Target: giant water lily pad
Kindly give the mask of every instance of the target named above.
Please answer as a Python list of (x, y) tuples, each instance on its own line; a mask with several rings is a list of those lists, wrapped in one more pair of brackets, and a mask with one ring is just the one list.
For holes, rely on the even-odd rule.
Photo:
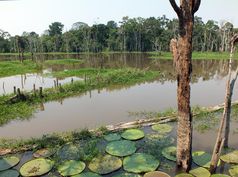
[(229, 169), (229, 174), (233, 177), (238, 177), (238, 166), (235, 166), (231, 167), (231, 169)]
[(105, 135), (104, 138), (105, 140), (110, 142), (111, 141), (117, 141), (121, 139), (121, 136), (120, 135), (116, 133), (112, 133), (112, 134)]
[(68, 161), (66, 161), (57, 168), (59, 169), (57, 169), (59, 173), (63, 176), (72, 176), (80, 173), (84, 170), (86, 166), (84, 162), (80, 161), (70, 160)]
[(9, 156), (11, 157), (6, 157), (0, 158), (0, 171), (3, 171), (11, 168), (15, 166), (19, 163), (20, 159), (19, 158), (14, 156)]
[(211, 174), (210, 173), (208, 170), (202, 167), (200, 167), (189, 171), (189, 173), (196, 177), (210, 177)]
[(120, 158), (114, 156), (108, 155), (104, 155), (106, 156), (102, 156), (94, 158), (89, 164), (88, 168), (92, 171), (96, 173), (101, 174), (101, 175), (110, 173), (117, 170), (121, 168), (122, 164), (122, 162)]
[(84, 173), (78, 174), (71, 177), (103, 177), (101, 175), (91, 172), (86, 172)]
[(229, 175), (221, 174), (215, 174), (211, 175), (211, 177), (231, 177)]
[(130, 140), (137, 140), (143, 138), (145, 136), (143, 131), (138, 129), (129, 129), (125, 131), (124, 131), (121, 136), (125, 139)]
[(157, 125), (153, 125), (152, 128), (154, 131), (158, 131), (159, 133), (164, 134), (168, 133), (172, 131), (172, 127), (170, 125), (166, 124), (155, 124)]
[(122, 157), (130, 155), (134, 153), (135, 153), (136, 149), (136, 147), (135, 142), (130, 141), (126, 140), (119, 140), (121, 141), (116, 141), (109, 143), (106, 147), (106, 152), (110, 154), (111, 155)]
[(169, 177), (171, 176), (166, 173), (159, 171), (152, 171), (154, 172), (149, 172), (144, 175), (143, 177)]
[(141, 177), (141, 175), (133, 173), (123, 173), (115, 175), (112, 177)]
[(75, 145), (71, 143), (67, 144), (66, 144), (59, 149), (56, 154), (57, 158), (58, 158), (63, 161), (66, 160), (78, 160), (80, 157), (80, 150), (79, 145)]
[(155, 133), (151, 133), (146, 135), (146, 139), (151, 140), (151, 141), (158, 140), (166, 138), (167, 137), (163, 134)]
[(193, 175), (186, 173), (181, 173), (179, 174), (178, 174), (174, 177), (195, 177)]
[(46, 158), (52, 156), (54, 153), (54, 151), (50, 149), (44, 148), (45, 149), (40, 149), (36, 151), (33, 155), (35, 158), (43, 157)]
[(236, 150), (234, 151), (229, 153), (225, 155), (222, 155), (220, 158), (221, 160), (227, 163), (238, 164), (238, 150)]
[(25, 177), (39, 176), (47, 173), (53, 168), (54, 162), (48, 159), (40, 158), (38, 159), (36, 159), (29, 161), (23, 165), (20, 169), (20, 174)]
[[(192, 155), (194, 163), (195, 163), (199, 166), (207, 168), (210, 168), (210, 163), (212, 156), (212, 155), (203, 151), (196, 151), (192, 153)], [(220, 160), (218, 163), (218, 167), (220, 164)]]
[(162, 155), (167, 159), (172, 161), (176, 161), (176, 147), (174, 146), (169, 146), (171, 147), (167, 147), (162, 150)]
[(11, 169), (9, 170), (8, 170), (0, 172), (0, 177), (18, 177), (19, 176), (19, 172), (15, 170)]
[(136, 153), (132, 155), (125, 158), (124, 158), (123, 162), (123, 166), (124, 170), (129, 172), (136, 173), (140, 173), (154, 171), (157, 169), (160, 163), (159, 160), (156, 159), (151, 155), (146, 154), (142, 153)]

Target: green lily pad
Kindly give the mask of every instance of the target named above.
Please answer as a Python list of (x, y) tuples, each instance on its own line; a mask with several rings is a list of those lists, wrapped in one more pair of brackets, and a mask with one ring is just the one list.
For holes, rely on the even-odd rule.
[(152, 128), (154, 131), (158, 131), (159, 133), (164, 134), (168, 133), (172, 131), (172, 127), (170, 125), (166, 124), (155, 124), (157, 125), (153, 125)]
[(142, 153), (136, 153), (132, 155), (125, 158), (124, 158), (123, 162), (123, 166), (124, 170), (129, 172), (136, 173), (140, 173), (154, 171), (157, 169), (160, 163), (159, 160), (156, 159), (151, 155), (146, 154)]
[(78, 174), (71, 177), (103, 177), (101, 175), (91, 172), (86, 172), (84, 173)]
[(42, 158), (38, 158), (40, 159), (36, 159), (26, 162), (20, 169), (20, 174), (25, 177), (40, 176), (47, 173), (53, 168), (54, 162), (50, 160)]
[(193, 175), (186, 173), (181, 173), (179, 174), (178, 174), (174, 177), (195, 177)]
[(154, 172), (149, 172), (144, 175), (143, 177), (169, 177), (171, 176), (166, 173), (159, 171), (152, 171)]
[(141, 177), (141, 175), (133, 173), (123, 173), (115, 175), (112, 177)]
[(227, 163), (238, 164), (238, 150), (236, 150), (234, 151), (229, 153), (225, 155), (222, 155), (220, 158), (221, 160)]
[(149, 133), (151, 134), (147, 134), (146, 137), (147, 139), (152, 141), (157, 140), (164, 139), (165, 137), (165, 135), (156, 133)]
[(210, 173), (208, 170), (202, 167), (200, 167), (189, 171), (189, 173), (195, 176), (196, 177), (210, 177), (211, 174)]
[(229, 169), (229, 174), (233, 177), (238, 177), (238, 166), (234, 166)]
[(88, 168), (92, 171), (99, 174), (104, 175), (104, 174), (108, 174), (121, 168), (122, 164), (122, 162), (120, 158), (114, 156), (108, 155), (104, 155), (106, 156), (102, 156), (94, 158), (89, 164)]
[(75, 145), (71, 143), (67, 144), (66, 144), (59, 149), (56, 154), (57, 158), (58, 158), (62, 161), (69, 160), (78, 160), (80, 157), (80, 150), (79, 145)]
[(169, 146), (171, 147), (167, 147), (162, 150), (162, 154), (165, 158), (169, 160), (177, 162), (176, 161), (176, 147), (174, 146)]
[(136, 147), (135, 142), (134, 142), (127, 140), (119, 140), (121, 141), (116, 141), (109, 143), (106, 147), (106, 152), (110, 154), (111, 155), (122, 157), (130, 155), (134, 153), (135, 153), (136, 149)]
[(80, 161), (70, 160), (68, 161), (66, 161), (57, 168), (58, 172), (63, 176), (72, 176), (80, 173), (84, 170), (86, 166), (84, 162)]
[[(199, 166), (207, 168), (210, 168), (210, 163), (212, 156), (212, 155), (203, 151), (196, 151), (192, 153), (192, 155), (194, 163), (198, 165)], [(220, 164), (220, 160), (218, 163), (218, 167)]]
[(221, 174), (215, 174), (211, 175), (211, 177), (231, 177), (229, 175)]
[(15, 170), (11, 169), (9, 170), (8, 170), (0, 172), (0, 177), (18, 177), (19, 176), (19, 172)]
[(19, 158), (14, 156), (9, 156), (11, 157), (6, 157), (0, 158), (0, 171), (3, 171), (11, 168), (15, 166), (19, 163), (20, 159)]
[(52, 156), (54, 153), (54, 151), (50, 149), (44, 148), (45, 149), (40, 149), (36, 151), (33, 155), (35, 158), (43, 157), (46, 158)]
[(112, 134), (105, 135), (104, 138), (105, 140), (110, 142), (111, 141), (117, 141), (121, 139), (121, 136), (120, 135), (116, 133), (112, 133)]
[(145, 136), (143, 131), (138, 129), (129, 129), (125, 131), (124, 131), (121, 136), (125, 139), (130, 140), (137, 140), (141, 139)]

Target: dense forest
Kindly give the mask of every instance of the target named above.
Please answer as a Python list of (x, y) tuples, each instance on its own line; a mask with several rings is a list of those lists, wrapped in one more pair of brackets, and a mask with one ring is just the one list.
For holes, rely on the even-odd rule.
[[(0, 30), (0, 53), (21, 53), (28, 52), (32, 53), (41, 52), (90, 52), (115, 51), (136, 51), (140, 52), (153, 51), (168, 51), (170, 40), (178, 35), (178, 19), (169, 20), (166, 16), (156, 18), (152, 17), (148, 18), (135, 18), (123, 17), (119, 23), (112, 21), (107, 22), (107, 24), (95, 24), (91, 26), (85, 23), (81, 22), (74, 23), (69, 31), (63, 32), (64, 25), (59, 22), (55, 22), (50, 25), (48, 30), (47, 30), (41, 35), (34, 32), (25, 32), (20, 36), (11, 36), (7, 31)], [(209, 20), (205, 23), (200, 17), (195, 17), (194, 22), (195, 20), (193, 43), (193, 49), (196, 51), (227, 51), (229, 47), (229, 43), (228, 41), (233, 31), (237, 31), (230, 22), (224, 21), (219, 23), (213, 20)]]

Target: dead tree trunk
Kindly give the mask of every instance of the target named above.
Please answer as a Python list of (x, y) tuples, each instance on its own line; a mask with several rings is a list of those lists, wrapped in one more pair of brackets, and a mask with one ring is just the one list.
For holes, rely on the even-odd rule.
[(201, 0), (189, 0), (191, 1), (184, 0), (180, 0), (180, 6), (179, 8), (175, 0), (170, 0), (171, 5), (177, 14), (179, 19), (179, 37), (177, 41), (177, 45), (174, 41), (174, 46), (173, 43), (171, 47), (175, 49), (176, 53), (173, 53), (177, 72), (177, 84), (178, 82), (177, 91), (178, 113), (177, 145), (177, 167), (181, 168), (185, 171), (189, 171), (191, 167), (192, 157), (191, 159), (192, 143), (192, 117), (190, 105), (190, 84), (192, 69), (192, 64), (191, 60), (192, 54), (192, 39), (194, 20), (194, 14), (199, 8)]
[[(219, 159), (220, 154), (224, 144), (226, 140), (225, 139), (227, 136), (227, 146), (228, 144), (228, 140), (230, 125), (228, 125), (230, 121), (231, 103), (231, 99), (233, 88), (235, 86), (231, 86), (235, 83), (232, 84), (231, 81), (231, 76), (232, 70), (231, 72), (233, 54), (234, 52), (234, 45), (237, 40), (238, 42), (238, 35), (237, 38), (233, 38), (236, 36), (234, 36), (231, 41), (231, 48), (229, 64), (228, 79), (227, 78), (226, 92), (224, 108), (223, 115), (220, 124), (216, 141), (213, 152), (211, 161), (210, 170), (211, 173), (214, 173), (216, 170)], [(222, 137), (222, 130), (223, 132), (225, 121), (226, 123), (226, 130), (225, 137)], [(232, 81), (235, 82), (235, 80)]]

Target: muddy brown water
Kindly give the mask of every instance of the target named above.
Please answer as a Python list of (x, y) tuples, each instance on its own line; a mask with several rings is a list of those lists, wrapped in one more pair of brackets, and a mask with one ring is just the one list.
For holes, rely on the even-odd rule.
[[(115, 68), (129, 67), (142, 68), (147, 68), (161, 71), (162, 76), (153, 82), (146, 82), (128, 86), (117, 86), (101, 89), (103, 90), (95, 90), (73, 97), (58, 101), (49, 102), (44, 104), (44, 111), (38, 110), (30, 120), (16, 120), (12, 121), (7, 124), (0, 127), (0, 136), (6, 138), (22, 138), (39, 137), (45, 134), (56, 132), (62, 132), (82, 129), (87, 128), (91, 129), (110, 124), (116, 124), (122, 122), (132, 121), (139, 118), (134, 116), (130, 116), (128, 112), (151, 111), (163, 111), (169, 108), (176, 108), (177, 103), (176, 98), (176, 86), (177, 86), (175, 73), (173, 68), (173, 64), (171, 60), (150, 60), (146, 54), (121, 54), (105, 55), (100, 54), (96, 55), (81, 55), (76, 57), (85, 59), (85, 63), (76, 67)], [(228, 65), (228, 61), (224, 60), (193, 60), (193, 74), (191, 86), (191, 103), (194, 107), (196, 105), (205, 106), (211, 106), (219, 104), (224, 101), (224, 95)], [(44, 87), (52, 87), (54, 78), (50, 78), (40, 74), (26, 74), (26, 76), (13, 76), (5, 78), (0, 78), (0, 86), (4, 82), (6, 92), (12, 92), (13, 86), (19, 82), (19, 87), (23, 86), (26, 90), (31, 88), (34, 83), (39, 85), (43, 84)], [(57, 70), (57, 71), (67, 69), (67, 67), (58, 67), (54, 66), (41, 73)], [(235, 101), (238, 97), (237, 93), (238, 89), (236, 84), (233, 98)], [(57, 58), (75, 58), (75, 56), (60, 56)], [(66, 78), (62, 83), (70, 82), (71, 78)], [(56, 57), (50, 58), (47, 55), (47, 59), (56, 59)], [(237, 62), (234, 62), (234, 72)], [(210, 137), (215, 135), (209, 132)], [(3, 93), (2, 87), (0, 93)], [(26, 82), (23, 81), (26, 77)]]

